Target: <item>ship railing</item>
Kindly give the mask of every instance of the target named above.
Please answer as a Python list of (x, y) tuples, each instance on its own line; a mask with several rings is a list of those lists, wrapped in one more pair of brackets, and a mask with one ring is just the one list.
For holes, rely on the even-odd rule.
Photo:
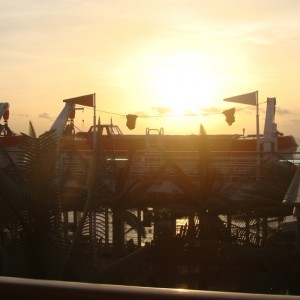
[[(136, 153), (131, 164), (130, 174), (139, 176), (142, 175), (144, 176), (156, 171), (166, 163), (175, 164), (188, 176), (195, 178), (199, 177), (199, 171), (207, 166), (202, 164), (202, 160), (197, 151), (180, 151), (175, 152), (169, 151), (163, 152)], [(226, 153), (225, 156), (220, 156), (220, 152), (216, 155), (212, 155), (209, 163), (207, 167), (217, 170), (220, 173), (230, 174), (230, 176), (234, 176), (235, 174), (242, 175), (247, 175), (256, 168), (256, 160), (250, 157), (245, 157), (236, 156), (234, 158)], [(123, 163), (119, 161), (118, 164), (120, 165)]]
[(56, 281), (8, 277), (0, 277), (0, 289), (1, 299), (12, 299), (25, 300), (29, 299), (33, 300), (38, 299), (48, 300), (52, 299), (61, 300), (69, 299), (76, 300), (94, 299), (125, 300), (149, 299), (154, 300), (169, 299), (167, 300), (193, 299), (202, 300), (206, 299), (215, 300), (254, 300), (258, 299), (263, 300), (299, 300), (299, 296), (285, 295), (279, 295), (257, 294), (229, 292), (212, 291), (164, 288), (145, 287), (121, 285), (115, 285), (76, 282)]
[[(129, 176), (146, 176), (150, 175), (166, 164), (174, 164), (178, 167), (188, 176), (196, 180), (202, 168), (207, 168), (214, 169), (220, 176), (225, 175), (232, 180), (241, 176), (251, 177), (255, 178), (255, 172), (258, 166), (256, 152), (234, 151), (211, 151), (208, 159), (201, 157), (198, 151), (153, 151), (149, 152), (143, 151), (136, 151), (131, 157), (129, 151), (104, 151), (104, 156), (106, 161), (105, 166), (105, 171), (107, 175), (112, 174), (127, 164), (129, 159), (131, 159), (129, 171)], [(60, 168), (62, 173), (68, 168), (68, 164), (71, 163), (71, 173), (82, 178), (86, 176), (87, 170), (91, 161), (92, 151), (81, 151), (80, 155), (71, 161), (67, 153), (64, 153), (61, 158)], [(260, 164), (270, 159), (270, 157), (277, 158), (273, 152), (271, 156), (260, 158)], [(168, 174), (172, 176), (172, 168), (169, 167)]]

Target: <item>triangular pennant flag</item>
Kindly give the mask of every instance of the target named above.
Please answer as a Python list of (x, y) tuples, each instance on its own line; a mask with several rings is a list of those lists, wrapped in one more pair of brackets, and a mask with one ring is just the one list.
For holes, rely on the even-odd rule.
[(232, 102), (244, 104), (251, 105), (257, 105), (257, 91), (253, 92), (236, 96), (223, 99), (227, 102)]
[(80, 105), (94, 107), (95, 103), (94, 102), (94, 94), (89, 94), (91, 95), (87, 95), (68, 99), (62, 100), (67, 103), (71, 103)]

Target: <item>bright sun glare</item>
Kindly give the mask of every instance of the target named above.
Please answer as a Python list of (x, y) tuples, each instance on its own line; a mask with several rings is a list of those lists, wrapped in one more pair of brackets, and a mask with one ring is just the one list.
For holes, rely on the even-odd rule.
[(208, 57), (200, 57), (195, 53), (185, 53), (166, 57), (164, 57), (159, 65), (153, 70), (154, 76), (152, 83), (152, 88), (155, 95), (162, 105), (166, 106), (171, 108), (173, 112), (182, 114), (188, 112), (199, 112), (200, 108), (210, 105), (215, 90), (218, 86), (218, 78), (215, 76), (213, 68), (213, 63), (206, 58)]

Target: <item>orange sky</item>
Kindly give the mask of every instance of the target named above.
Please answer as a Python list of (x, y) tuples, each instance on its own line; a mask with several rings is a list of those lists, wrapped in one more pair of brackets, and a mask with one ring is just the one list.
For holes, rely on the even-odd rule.
[[(101, 1), (93, 0), (79, 1), (63, 0), (55, 2), (46, 0), (41, 1), (33, 0), (1, 1), (0, 49), (0, 102), (9, 102), (11, 106), (9, 125), (16, 132), (28, 132), (28, 124), (31, 119), (38, 134), (48, 130), (63, 107), (62, 99), (96, 93), (98, 113), (102, 122), (110, 122), (110, 117), (126, 133), (144, 133), (147, 127), (156, 128), (164, 127), (166, 133), (198, 133), (201, 122), (209, 133), (242, 133), (242, 129), (246, 127), (246, 134), (255, 133), (255, 108), (244, 109), (236, 113), (236, 122), (231, 126), (226, 125), (222, 110), (234, 107), (240, 109), (246, 106), (222, 102), (223, 98), (259, 90), (259, 102), (264, 102), (269, 97), (277, 97), (277, 121), (279, 130), (299, 137), (298, 128), (300, 121), (300, 104), (298, 100), (300, 93), (299, 77), (300, 69), (300, 27), (299, 18), (300, 2), (296, 0), (257, 1), (221, 0), (157, 0), (145, 1), (135, 0)], [(92, 111), (77, 112), (76, 126), (80, 129), (88, 129), (92, 121)], [(124, 114), (138, 114), (137, 129), (131, 131), (126, 128)], [(260, 119), (263, 128), (265, 104), (261, 104)], [(174, 117), (185, 113), (198, 115), (194, 117)]]

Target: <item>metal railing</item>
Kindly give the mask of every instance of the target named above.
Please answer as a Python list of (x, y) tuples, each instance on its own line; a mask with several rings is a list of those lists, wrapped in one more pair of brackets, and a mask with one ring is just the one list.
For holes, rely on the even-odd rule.
[(37, 299), (50, 300), (50, 299), (61, 300), (69, 299), (76, 300), (91, 300), (95, 299), (108, 300), (125, 300), (150, 299), (154, 300), (163, 299), (173, 300), (174, 299), (223, 300), (253, 300), (257, 299), (264, 300), (299, 300), (300, 296), (282, 295), (251, 294), (245, 293), (222, 292), (212, 291), (206, 291), (179, 289), (157, 288), (130, 286), (96, 284), (76, 282), (69, 282), (29, 279), (9, 277), (0, 277), (0, 295), (1, 299), (23, 300), (28, 299), (33, 300)]

